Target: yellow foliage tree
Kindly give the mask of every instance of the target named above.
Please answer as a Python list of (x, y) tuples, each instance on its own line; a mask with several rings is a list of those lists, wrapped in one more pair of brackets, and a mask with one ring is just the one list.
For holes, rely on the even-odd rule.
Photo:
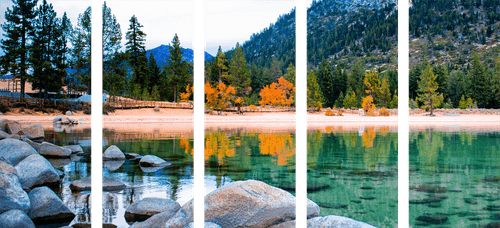
[(207, 101), (206, 103), (206, 107), (210, 109), (216, 110), (220, 112), (224, 110), (228, 107), (229, 107), (229, 102), (234, 100), (235, 91), (234, 87), (230, 86), (231, 85), (227, 86), (222, 82), (221, 82), (214, 88), (207, 82), (205, 85), (205, 92)]
[(282, 77), (280, 77), (277, 83), (273, 82), (273, 83), (264, 87), (259, 94), (261, 96), (261, 100), (258, 103), (262, 106), (267, 105), (275, 106), (290, 107), (293, 101), (293, 95), (295, 92), (295, 88), (292, 83), (289, 82)]
[(186, 92), (184, 93), (180, 93), (180, 99), (181, 97), (180, 101), (183, 102), (188, 102), (191, 95), (192, 95), (194, 88), (188, 84), (186, 87)]
[(372, 96), (368, 96), (364, 98), (363, 97), (362, 108), (367, 116), (375, 116), (375, 112), (374, 111), (376, 107), (375, 106), (373, 103), (373, 98)]

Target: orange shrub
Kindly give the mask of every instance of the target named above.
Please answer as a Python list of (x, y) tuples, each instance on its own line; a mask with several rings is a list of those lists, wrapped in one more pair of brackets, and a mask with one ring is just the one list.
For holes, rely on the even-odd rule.
[(326, 111), (325, 115), (328, 116), (334, 116), (335, 115), (330, 108)]
[(384, 107), (379, 111), (379, 115), (382, 116), (390, 116), (390, 114), (388, 110)]

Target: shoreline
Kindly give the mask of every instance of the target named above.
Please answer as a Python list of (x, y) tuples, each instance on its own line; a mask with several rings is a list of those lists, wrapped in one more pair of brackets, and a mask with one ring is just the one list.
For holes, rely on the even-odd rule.
[[(103, 129), (121, 132), (149, 133), (153, 132), (182, 133), (192, 133), (194, 128), (193, 109), (170, 109), (166, 108), (156, 112), (151, 108), (142, 108), (144, 109), (118, 110), (108, 115), (103, 115), (102, 125)], [(204, 115), (205, 130), (228, 130), (249, 129), (264, 132), (294, 132), (296, 127), (295, 112), (247, 112), (243, 115), (227, 112), (224, 116)], [(433, 117), (422, 115), (409, 115), (409, 123), (410, 131), (421, 131), (427, 129), (438, 129), (448, 131), (462, 131), (466, 130), (479, 131), (500, 131), (500, 115), (474, 115), (446, 116), (442, 114), (437, 114)], [(343, 131), (351, 129), (355, 131), (368, 127), (374, 127), (378, 128), (389, 127), (390, 131), (397, 131), (398, 125), (398, 116), (380, 117), (370, 117), (353, 114), (344, 114), (344, 116), (326, 116), (322, 113), (307, 113), (307, 130), (321, 130), (339, 129)], [(54, 129), (52, 121), (58, 114), (44, 115), (16, 114), (7, 113), (0, 118), (17, 121), (25, 125), (41, 124), (46, 129)], [(91, 115), (87, 115), (77, 112), (67, 117), (78, 120), (78, 124), (70, 127), (78, 129), (91, 128)]]

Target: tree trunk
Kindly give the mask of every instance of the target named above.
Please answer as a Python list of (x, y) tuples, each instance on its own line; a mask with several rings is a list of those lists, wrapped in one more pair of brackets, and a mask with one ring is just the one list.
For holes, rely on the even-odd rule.
[(176, 99), (177, 95), (176, 90), (176, 85), (174, 85), (174, 103), (178, 102), (177, 101)]

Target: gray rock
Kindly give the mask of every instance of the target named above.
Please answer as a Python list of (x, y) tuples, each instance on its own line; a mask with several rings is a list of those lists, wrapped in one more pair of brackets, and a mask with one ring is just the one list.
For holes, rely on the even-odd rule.
[(135, 222), (132, 226), (131, 224), (130, 228), (165, 228), (164, 224), (176, 214), (175, 212), (169, 211), (164, 211), (166, 212), (159, 213), (154, 215), (146, 220), (142, 222)]
[(43, 142), (41, 145), (39, 150), (38, 151), (40, 154), (46, 157), (70, 157), (72, 153), (72, 152), (70, 149), (61, 147), (47, 142)]
[(33, 222), (28, 216), (26, 213), (20, 210), (11, 210), (4, 213), (0, 214), (0, 227), (5, 228), (35, 228), (35, 224)]
[(22, 129), (22, 125), (17, 121), (8, 121), (5, 126), (6, 128), (6, 132), (10, 134), (15, 134), (20, 130)]
[[(290, 193), (278, 188), (268, 185), (264, 182), (252, 180), (234, 182), (226, 185), (208, 194), (205, 198), (205, 220), (209, 222), (213, 222), (223, 227), (267, 227), (272, 225), (289, 221), (295, 219), (295, 197)], [(183, 227), (193, 221), (192, 200), (182, 207), (172, 219), (167, 222), (167, 227)], [(308, 218), (314, 217), (319, 214), (319, 206), (308, 199), (307, 214)]]
[(41, 143), (31, 141), (31, 140), (27, 138), (23, 138), (25, 139), (21, 140), (27, 143), (31, 146), (38, 152), (40, 150), (41, 144)]
[(165, 166), (161, 167), (146, 167), (140, 166), (140, 168), (143, 172), (148, 173), (150, 173), (158, 171), (163, 169), (164, 167), (165, 169)]
[(66, 110), (66, 115), (69, 116), (73, 115), (72, 114), (72, 112), (68, 110), (67, 112)]
[(366, 223), (357, 221), (347, 217), (332, 215), (328, 215), (330, 216), (321, 217), (317, 217), (310, 219), (307, 220), (307, 227), (310, 228), (321, 228), (325, 227), (338, 228), (348, 227), (351, 228), (375, 228), (375, 227)]
[(17, 172), (15, 168), (9, 164), (2, 161), (0, 161), (0, 214), (7, 211), (15, 209), (21, 210), (28, 213), (30, 206), (30, 202), (27, 193), (23, 189), (18, 179)]
[(290, 221), (278, 224), (270, 227), (271, 228), (283, 228), (296, 227), (296, 222), (297, 221), (293, 220), (291, 221)]
[(0, 130), (0, 140), (8, 138), (10, 138), (10, 135), (9, 134), (5, 132)]
[(54, 222), (57, 223), (71, 222), (75, 216), (75, 215), (62, 201), (52, 190), (47, 187), (43, 186), (44, 187), (38, 187), (32, 190), (29, 194), (31, 204), (31, 208), (29, 212), (29, 216), (35, 224), (52, 223)]
[(126, 159), (133, 160), (141, 159), (144, 156), (134, 153), (125, 153), (125, 155)]
[(62, 147), (70, 150), (71, 150), (72, 154), (79, 154), (84, 153), (83, 148), (79, 145), (66, 145), (68, 146), (64, 146)]
[(113, 171), (115, 171), (119, 169), (125, 162), (125, 160), (109, 160), (107, 161), (103, 161), (103, 163), (108, 170)]
[(6, 125), (9, 121), (6, 119), (0, 119), (0, 130), (5, 132), (7, 131), (6, 129)]
[(124, 154), (123, 153), (119, 148), (114, 145), (113, 145), (109, 147), (108, 147), (105, 151), (103, 155), (103, 160), (122, 160), (126, 159)]
[(128, 222), (135, 221), (143, 221), (149, 218), (154, 215), (167, 211), (171, 212), (172, 215), (176, 213), (180, 208), (180, 204), (170, 199), (165, 199), (153, 197), (145, 198), (137, 202), (135, 202), (128, 207), (125, 212), (125, 218)]
[(3, 158), (7, 162), (14, 166), (27, 157), (34, 154), (38, 154), (36, 150), (31, 146), (27, 143), (16, 139), (11, 139), (10, 138), (6, 139), (0, 140), (0, 158)]
[[(109, 178), (110, 177), (103, 177), (103, 191), (117, 191), (122, 190), (126, 188), (126, 186), (123, 182)], [(70, 189), (73, 191), (86, 191), (91, 190), (91, 177), (87, 177), (82, 179), (74, 181), (70, 184)]]
[(61, 121), (62, 121), (63, 117), (64, 116), (57, 116), (53, 119), (53, 123), (57, 123)]
[(49, 161), (40, 155), (38, 154), (33, 154), (23, 160), (17, 165), (15, 167), (17, 171), (19, 178), (21, 184), (24, 190), (28, 192), (32, 189), (39, 186), (50, 186), (52, 187), (59, 186), (60, 180), (59, 175)]
[[(204, 228), (223, 228), (220, 225), (210, 222), (204, 222)], [(185, 228), (194, 228), (194, 222), (189, 223), (187, 226), (183, 227)]]
[(147, 155), (143, 157), (142, 157), (140, 161), (139, 162), (140, 166), (145, 167), (164, 167), (172, 164), (170, 163), (169, 163), (162, 159), (154, 155)]
[(43, 139), (44, 137), (44, 129), (41, 124), (35, 124), (37, 125), (32, 125), (19, 130), (16, 134), (22, 136), (24, 136), (23, 135), (32, 140)]

